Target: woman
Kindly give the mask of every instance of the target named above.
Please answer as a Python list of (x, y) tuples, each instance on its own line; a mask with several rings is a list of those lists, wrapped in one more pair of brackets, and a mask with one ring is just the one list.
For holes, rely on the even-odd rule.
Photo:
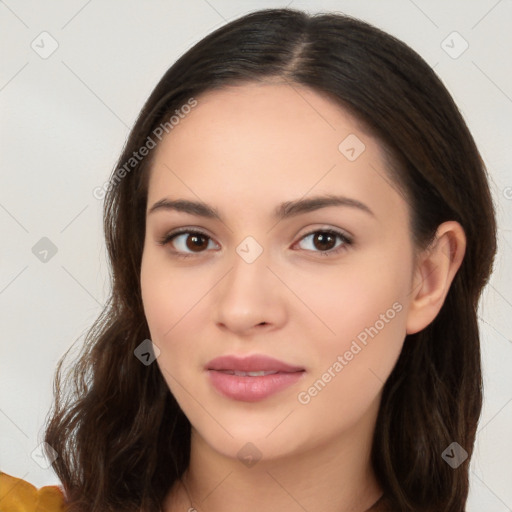
[(293, 9), (257, 11), (225, 25), (199, 42), (168, 70), (143, 107), (105, 193), (105, 233), (114, 276), (111, 301), (88, 335), (86, 347), (74, 369), (72, 382), (62, 385), (58, 368), (55, 405), (44, 439), (60, 455), (52, 464), (64, 487), (67, 511), (285, 510), (360, 511), (464, 511), (467, 498), (469, 467), (481, 405), (481, 379), (477, 304), (490, 274), (496, 247), (496, 225), (486, 172), (472, 137), (448, 92), (427, 64), (405, 44), (365, 23), (336, 13), (311, 16)]

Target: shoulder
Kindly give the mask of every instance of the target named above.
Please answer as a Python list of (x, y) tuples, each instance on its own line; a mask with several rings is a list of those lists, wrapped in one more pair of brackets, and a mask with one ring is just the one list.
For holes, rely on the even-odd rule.
[(64, 495), (60, 487), (56, 486), (45, 486), (38, 489), (28, 482), (20, 478), (17, 478), (0, 471), (0, 510), (3, 512), (66, 512)]

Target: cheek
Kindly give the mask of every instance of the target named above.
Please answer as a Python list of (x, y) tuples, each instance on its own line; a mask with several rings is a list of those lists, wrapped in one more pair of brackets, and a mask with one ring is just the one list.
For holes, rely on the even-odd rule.
[(323, 322), (330, 328), (317, 333), (315, 347), (317, 362), (310, 378), (304, 385), (297, 401), (319, 414), (336, 403), (336, 411), (349, 422), (357, 420), (368, 406), (380, 393), (400, 354), (406, 334), (406, 318), (409, 276), (406, 260), (391, 262), (383, 267), (382, 262), (368, 263), (339, 269), (336, 278), (328, 280), (316, 280), (316, 287), (310, 282), (303, 283), (303, 294), (307, 293), (306, 288), (310, 289), (308, 296), (309, 304), (319, 312)]
[(383, 344), (385, 339), (393, 340), (393, 334), (405, 329), (405, 315), (399, 315), (405, 308), (403, 303), (407, 287), (404, 279), (391, 273), (385, 277), (381, 271), (373, 272), (368, 268), (365, 273), (360, 275), (354, 274), (345, 281), (345, 289), (338, 294), (340, 302), (338, 308), (332, 306), (328, 311), (329, 317), (337, 336), (344, 340), (351, 340), (356, 339), (363, 344), (369, 339), (381, 338)]
[(406, 300), (410, 291), (410, 275), (405, 259), (384, 263), (384, 258), (369, 257), (365, 259), (361, 258), (355, 263), (355, 256), (351, 261), (327, 268), (317, 268), (314, 272), (307, 269), (300, 272), (292, 272), (286, 277), (297, 297), (307, 305), (309, 312), (297, 302), (296, 308), (305, 314), (299, 322), (315, 324), (316, 337), (325, 340), (324, 347), (343, 348), (343, 343), (354, 338), (376, 323), (379, 331), (388, 331), (391, 324), (400, 331), (404, 322), (403, 316), (396, 315), (398, 309), (406, 309)]
[[(174, 391), (175, 383), (171, 376), (178, 378), (184, 369), (190, 370), (192, 365), (200, 363), (194, 355), (194, 351), (198, 346), (197, 341), (201, 334), (201, 327), (207, 324), (208, 320), (207, 316), (209, 309), (204, 307), (208, 292), (212, 288), (211, 279), (207, 277), (208, 269), (204, 274), (199, 275), (196, 269), (192, 275), (186, 268), (171, 267), (163, 254), (159, 252), (148, 250), (143, 256), (141, 268), (141, 287), (144, 312), (149, 328), (151, 339), (161, 351), (157, 361), (170, 388)], [(190, 365), (182, 365), (183, 361), (188, 361)]]
[(170, 265), (164, 251), (149, 249), (143, 253), (141, 268), (141, 288), (144, 311), (151, 332), (155, 342), (171, 336), (176, 327), (194, 307), (198, 302), (208, 291), (208, 284), (206, 280), (198, 276), (196, 271), (192, 276), (186, 269)]

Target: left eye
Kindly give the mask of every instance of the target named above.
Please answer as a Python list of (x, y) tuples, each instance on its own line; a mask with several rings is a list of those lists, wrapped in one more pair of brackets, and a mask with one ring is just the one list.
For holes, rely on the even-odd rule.
[[(210, 244), (216, 245), (208, 235), (199, 231), (189, 230), (166, 234), (159, 242), (160, 245), (166, 245), (171, 244), (175, 250), (172, 254), (184, 258), (197, 255), (207, 249), (212, 248)], [(353, 243), (344, 233), (331, 229), (325, 229), (311, 232), (303, 236), (296, 244), (299, 244), (304, 241), (309, 241), (307, 251), (318, 252), (324, 255), (336, 254), (340, 251), (345, 249)], [(336, 245), (337, 239), (341, 241)]]
[[(309, 239), (309, 248), (305, 250), (313, 250), (314, 252), (327, 253), (337, 253), (341, 248), (345, 248), (345, 246), (351, 244), (351, 240), (344, 234), (335, 230), (330, 229), (328, 230), (317, 230), (306, 235), (298, 242), (304, 241)], [(338, 244), (333, 246), (333, 243), (336, 244), (336, 238), (342, 241)]]
[[(186, 257), (194, 253), (203, 252), (202, 249), (207, 249), (210, 242), (214, 241), (207, 235), (198, 231), (183, 231), (176, 233), (166, 235), (160, 242), (161, 245), (166, 245), (172, 242), (172, 244), (177, 249), (176, 253), (177, 255)], [(186, 253), (185, 249), (191, 250), (191, 253)]]

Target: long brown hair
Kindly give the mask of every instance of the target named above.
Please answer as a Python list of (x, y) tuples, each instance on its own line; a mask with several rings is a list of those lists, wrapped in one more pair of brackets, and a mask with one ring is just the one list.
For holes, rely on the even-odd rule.
[[(437, 318), (421, 332), (407, 336), (399, 361), (385, 384), (374, 437), (372, 463), (394, 511), (463, 512), (467, 498), (469, 467), (482, 401), (480, 355), (477, 307), (483, 286), (489, 278), (496, 249), (495, 215), (485, 168), (469, 130), (446, 88), (425, 61), (404, 43), (362, 21), (334, 13), (311, 15), (292, 9), (271, 9), (254, 12), (217, 29), (186, 52), (164, 75), (142, 109), (111, 178), (104, 202), (104, 228), (112, 275), (112, 290), (108, 303), (86, 336), (83, 350), (70, 372), (64, 377), (63, 357), (58, 365), (55, 383), (55, 404), (48, 421), (45, 439), (60, 455), (52, 464), (66, 491), (71, 512), (128, 511), (158, 511), (166, 494), (189, 464), (190, 423), (171, 394), (156, 364), (144, 365), (133, 354), (137, 346), (150, 336), (141, 301), (140, 272), (144, 238), (148, 172), (154, 152), (136, 162), (129, 160), (176, 110), (206, 91), (246, 82), (279, 80), (310, 87), (353, 113), (379, 140), (390, 156), (389, 175), (406, 196), (411, 213), (411, 228), (416, 248), (426, 248), (442, 221), (453, 220), (460, 222), (467, 237), (466, 254)], [(454, 441), (468, 452), (469, 458), (455, 470), (442, 459), (442, 452)]]

